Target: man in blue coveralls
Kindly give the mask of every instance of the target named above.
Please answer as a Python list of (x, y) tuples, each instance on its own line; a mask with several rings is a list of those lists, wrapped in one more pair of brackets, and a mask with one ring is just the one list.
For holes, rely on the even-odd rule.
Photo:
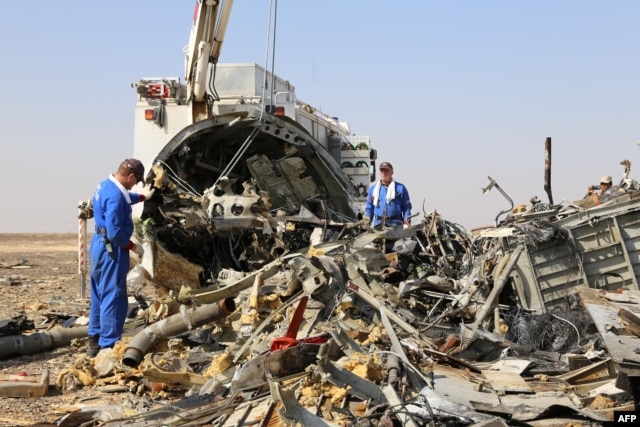
[(138, 193), (130, 192), (131, 188), (144, 179), (144, 167), (138, 159), (126, 159), (120, 165), (117, 171), (98, 184), (92, 199), (95, 224), (95, 230), (90, 247), (90, 311), (88, 331), (89, 343), (87, 353), (88, 357), (95, 357), (101, 348), (111, 348), (121, 337), (128, 309), (126, 278), (130, 266), (129, 253), (132, 250), (142, 257), (144, 251), (141, 245), (130, 240), (134, 230), (131, 205), (147, 200), (152, 197), (154, 191), (149, 184)]
[(385, 226), (392, 227), (401, 225), (405, 228), (409, 227), (411, 218), (411, 204), (409, 194), (407, 188), (402, 184), (393, 179), (393, 166), (388, 162), (382, 162), (379, 167), (380, 179), (375, 183), (370, 186), (365, 207), (364, 223), (373, 227), (384, 223)]

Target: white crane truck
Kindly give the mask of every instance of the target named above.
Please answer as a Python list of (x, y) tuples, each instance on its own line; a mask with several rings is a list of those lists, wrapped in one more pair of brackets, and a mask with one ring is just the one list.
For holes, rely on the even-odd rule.
[[(134, 155), (150, 170), (145, 178), (159, 189), (137, 214), (144, 219), (152, 219), (157, 237), (168, 247), (201, 264), (209, 263), (213, 253), (220, 265), (240, 268), (239, 257), (244, 248), (238, 242), (249, 234), (272, 235), (271, 230), (292, 229), (302, 245), (344, 236), (360, 221), (370, 182), (374, 179), (376, 154), (367, 135), (352, 135), (349, 125), (297, 99), (294, 85), (255, 63), (218, 64), (218, 59), (233, 4), (232, 0), (198, 0), (186, 54), (184, 83), (177, 77), (143, 78), (133, 84), (138, 96), (135, 110)], [(298, 243), (289, 241), (288, 247), (296, 247)], [(221, 260), (221, 252), (228, 254)]]
[[(374, 176), (376, 153), (368, 136), (351, 134), (349, 125), (297, 99), (293, 85), (255, 63), (219, 64), (218, 60), (233, 1), (197, 0), (185, 60), (185, 82), (178, 77), (144, 78), (131, 85), (137, 90), (134, 129), (134, 156), (147, 165), (167, 163), (178, 168), (174, 172), (188, 182), (202, 180), (205, 176), (194, 178), (180, 167), (191, 167), (191, 174), (206, 170), (207, 177), (196, 190), (203, 191), (221, 177), (241, 180), (254, 179), (260, 191), (278, 192), (273, 183), (264, 180), (246, 165), (246, 160), (257, 153), (264, 154), (274, 163), (275, 174), (279, 175), (277, 161), (298, 155), (303, 161), (303, 173), (313, 177), (319, 193), (328, 194), (329, 199), (336, 199), (334, 209), (341, 214), (352, 217), (362, 210), (368, 186)], [(285, 197), (287, 206), (307, 205), (308, 201)], [(300, 156), (295, 153), (296, 149), (315, 152)], [(188, 158), (186, 151), (198, 152), (194, 159)], [(280, 150), (270, 149), (276, 139)], [(265, 143), (263, 139), (270, 139), (272, 144)], [(325, 167), (316, 164), (321, 160)], [(177, 161), (179, 156), (184, 162)]]

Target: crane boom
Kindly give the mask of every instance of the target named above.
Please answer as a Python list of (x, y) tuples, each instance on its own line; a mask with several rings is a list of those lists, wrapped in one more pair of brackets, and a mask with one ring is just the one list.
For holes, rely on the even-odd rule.
[(210, 63), (217, 64), (234, 0), (197, 0), (194, 12), (194, 17), (189, 40), (185, 54), (185, 79), (187, 86), (188, 98), (195, 103), (206, 101), (207, 89), (207, 79)]

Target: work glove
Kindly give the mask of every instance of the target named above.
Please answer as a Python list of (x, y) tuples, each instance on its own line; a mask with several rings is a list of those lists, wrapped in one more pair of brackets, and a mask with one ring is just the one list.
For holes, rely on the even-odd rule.
[(137, 254), (140, 258), (142, 258), (144, 254), (144, 249), (141, 244), (131, 242), (129, 246), (130, 246), (130, 250)]
[(141, 190), (139, 191), (139, 195), (142, 196), (141, 201), (149, 200), (153, 195), (155, 191), (155, 189), (150, 182), (149, 184), (145, 184)]
[(406, 229), (410, 227), (410, 224), (406, 223), (403, 223), (403, 229)]

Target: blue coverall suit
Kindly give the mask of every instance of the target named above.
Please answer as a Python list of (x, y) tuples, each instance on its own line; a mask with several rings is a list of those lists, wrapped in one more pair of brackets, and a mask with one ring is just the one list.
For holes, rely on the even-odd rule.
[[(88, 332), (89, 336), (99, 335), (99, 344), (101, 348), (112, 347), (121, 337), (128, 309), (128, 302), (126, 278), (130, 265), (129, 250), (130, 238), (134, 230), (131, 205), (140, 202), (140, 195), (127, 190), (112, 176), (98, 184), (93, 197), (93, 210), (96, 229), (90, 245), (90, 296), (91, 300)], [(112, 249), (111, 254), (108, 249), (108, 242)]]
[(411, 209), (412, 208), (408, 191), (404, 185), (394, 180), (395, 184), (395, 198), (388, 202), (386, 201), (387, 187), (381, 184), (378, 200), (378, 205), (374, 207), (374, 193), (376, 186), (375, 182), (369, 187), (367, 200), (365, 206), (365, 215), (370, 218), (372, 227), (381, 224), (383, 218), (386, 213), (386, 226), (402, 226), (404, 222), (410, 223)]

